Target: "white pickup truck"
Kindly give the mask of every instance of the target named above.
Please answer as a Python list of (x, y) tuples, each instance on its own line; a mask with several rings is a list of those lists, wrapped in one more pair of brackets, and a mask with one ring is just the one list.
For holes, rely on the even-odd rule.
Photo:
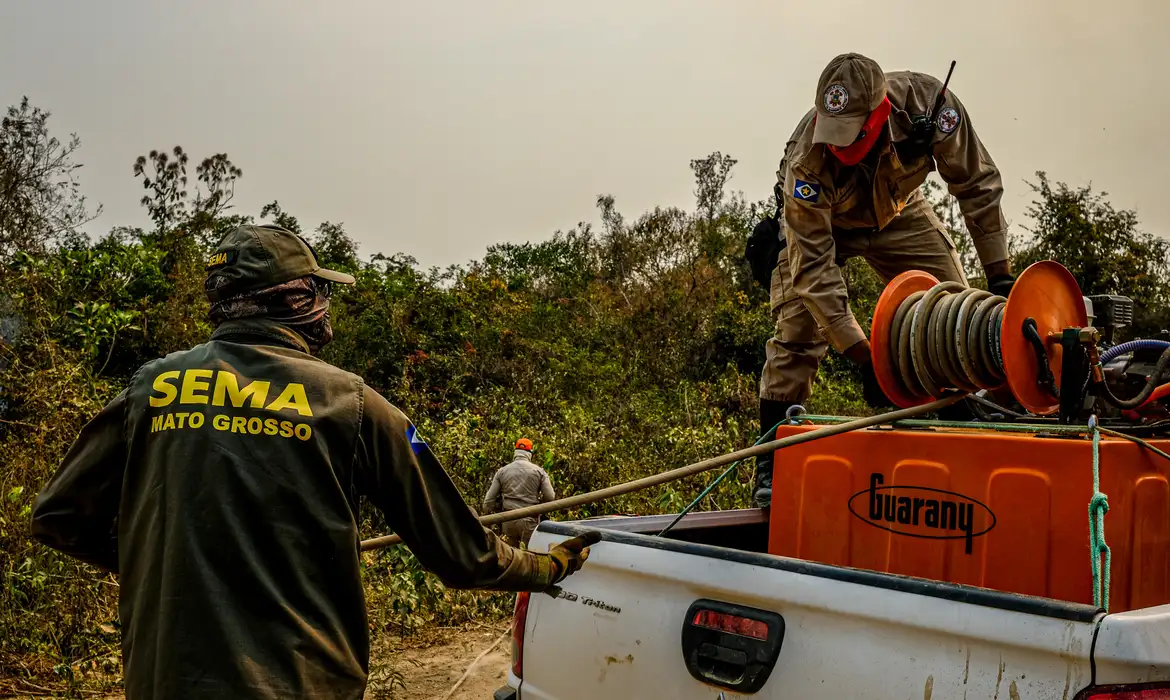
[(565, 700), (647, 698), (722, 700), (752, 697), (801, 700), (858, 698), (882, 700), (961, 698), (999, 700), (1153, 700), (1170, 698), (1170, 605), (1109, 615), (1093, 606), (767, 555), (768, 527), (764, 512), (755, 509), (690, 514), (665, 537), (655, 536), (673, 516), (652, 516), (541, 523), (530, 544), (535, 551), (593, 528), (603, 532), (584, 568), (566, 580), (558, 596), (525, 593), (517, 597), (513, 641), (513, 667), (495, 700)]

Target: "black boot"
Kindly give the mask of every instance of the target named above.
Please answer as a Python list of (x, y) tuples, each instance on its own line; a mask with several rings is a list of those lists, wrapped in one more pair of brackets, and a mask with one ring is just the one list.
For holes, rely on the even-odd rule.
[[(757, 507), (766, 509), (770, 508), (772, 497), (773, 452), (756, 458), (755, 487), (753, 498)], [(759, 436), (763, 436), (767, 430), (768, 436), (762, 442), (767, 442), (775, 439), (772, 428), (785, 419), (788, 409), (795, 403), (766, 399), (761, 399), (759, 412), (760, 426)]]

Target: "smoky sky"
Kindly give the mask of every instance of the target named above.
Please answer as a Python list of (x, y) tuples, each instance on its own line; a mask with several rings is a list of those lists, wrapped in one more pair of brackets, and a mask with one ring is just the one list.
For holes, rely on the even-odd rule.
[(719, 150), (738, 159), (731, 185), (755, 200), (769, 195), (786, 138), (813, 101), (818, 74), (832, 56), (852, 50), (871, 56), (887, 70), (918, 70), (942, 76), (952, 58), (958, 62), (951, 85), (1004, 176), (1006, 213), (1012, 230), (1021, 230), (1037, 169), (1055, 179), (1106, 191), (1115, 206), (1137, 210), (1143, 231), (1170, 235), (1170, 138), (1167, 134), (1170, 5), (1158, 0), (1028, 0), (933, 1), (596, 0), (588, 3), (448, 0), (444, 2), (261, 0), (51, 2), (0, 0), (0, 96), (13, 105), (24, 95), (50, 112), (57, 135), (79, 134), (83, 191), (106, 209), (89, 231), (147, 223), (130, 165), (140, 153), (182, 145), (194, 159), (225, 151), (244, 172), (235, 201), (239, 212), (253, 214), (274, 198), (310, 228), (323, 221), (343, 222), (365, 253), (408, 253), (427, 266), (467, 262), (495, 243), (543, 240), (582, 221), (596, 221), (595, 197), (611, 193), (627, 217), (658, 206), (693, 206), (690, 160)]

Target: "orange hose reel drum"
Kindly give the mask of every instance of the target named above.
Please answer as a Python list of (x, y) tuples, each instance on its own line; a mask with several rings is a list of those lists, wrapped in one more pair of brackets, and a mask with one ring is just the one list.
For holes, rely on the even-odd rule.
[(1063, 350), (1060, 341), (1062, 329), (1069, 327), (1083, 328), (1088, 325), (1087, 311), (1079, 285), (1067, 269), (1055, 261), (1047, 260), (1030, 265), (1017, 279), (1004, 310), (1002, 340), (1004, 370), (1012, 393), (1026, 409), (1038, 415), (1049, 415), (1059, 410), (1059, 399), (1038, 385), (1039, 365), (1035, 351), (1024, 336), (1023, 325), (1028, 317), (1035, 320), (1040, 338), (1045, 341), (1049, 368), (1055, 380), (1055, 385), (1060, 388)]
[(918, 299), (940, 282), (933, 276), (923, 271), (911, 270), (899, 274), (885, 287), (876, 305), (871, 329), (871, 359), (878, 384), (889, 399), (899, 408), (908, 408), (927, 403), (932, 399), (928, 396), (916, 395), (909, 390), (899, 377), (891, 346), (894, 330), (895, 318), (902, 303), (914, 295)]
[[(1019, 276), (1006, 303), (983, 292), (966, 292), (958, 283), (940, 283), (933, 276), (921, 271), (907, 271), (897, 276), (883, 291), (875, 310), (871, 336), (871, 356), (877, 381), (888, 398), (900, 409), (920, 405), (943, 395), (946, 389), (973, 390), (979, 388), (997, 389), (1005, 384), (1026, 409), (1038, 415), (1048, 415), (1059, 409), (1059, 400), (1038, 384), (1039, 366), (1035, 350), (1023, 333), (1024, 319), (1033, 318), (1046, 347), (1049, 367), (1059, 388), (1062, 352), (1059, 341), (1061, 332), (1066, 327), (1083, 327), (1087, 325), (1087, 315), (1079, 286), (1067, 269), (1053, 261), (1041, 261), (1030, 266)], [(993, 357), (991, 375), (981, 377), (982, 386), (955, 381), (936, 372), (921, 372), (914, 363), (926, 361), (911, 351), (914, 335), (929, 327), (920, 317), (924, 303), (929, 313), (941, 314), (950, 309), (958, 299), (946, 299), (960, 294), (976, 300), (972, 295), (987, 297), (986, 305), (1004, 304), (998, 311), (988, 307), (982, 316), (987, 332), (997, 336), (983, 341), (983, 351)], [(955, 343), (954, 329), (937, 322), (932, 327), (939, 331), (932, 355), (940, 342)], [(995, 313), (1002, 312), (1002, 319), (997, 328)], [(961, 327), (969, 324), (970, 316), (959, 321)]]

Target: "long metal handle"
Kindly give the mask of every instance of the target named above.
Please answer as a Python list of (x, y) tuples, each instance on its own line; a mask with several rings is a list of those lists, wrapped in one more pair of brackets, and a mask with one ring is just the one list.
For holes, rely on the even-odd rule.
[[(733, 452), (665, 472), (590, 492), (505, 512), (481, 516), (478, 521), (485, 526), (511, 521), (554, 511), (568, 509), (668, 483), (723, 466), (739, 460), (763, 455), (781, 448), (909, 418), (935, 411), (960, 401), (966, 394), (960, 393), (930, 403), (815, 429)], [(403, 541), (398, 535), (387, 535), (361, 541), (361, 551), (368, 551), (399, 544)]]

